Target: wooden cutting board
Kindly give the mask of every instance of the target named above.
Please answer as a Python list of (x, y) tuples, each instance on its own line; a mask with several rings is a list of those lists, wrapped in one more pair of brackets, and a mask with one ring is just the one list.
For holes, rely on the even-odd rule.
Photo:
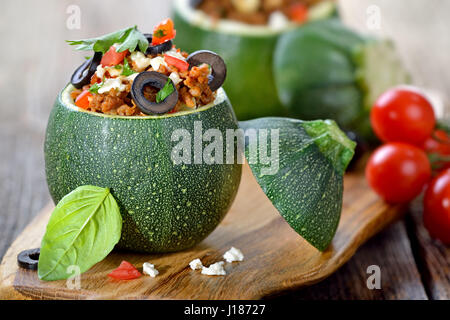
[[(65, 281), (43, 282), (38, 279), (36, 272), (24, 270), (17, 267), (17, 254), (25, 249), (38, 247), (53, 206), (49, 205), (35, 218), (9, 248), (0, 266), (0, 299), (258, 299), (282, 292), (313, 284), (329, 276), (345, 263), (365, 241), (388, 224), (401, 216), (404, 208), (388, 206), (369, 189), (362, 172), (346, 174), (344, 181), (344, 202), (341, 220), (332, 244), (325, 252), (321, 253), (296, 234), (281, 217), (262, 191), (251, 173), (249, 167), (245, 165), (238, 195), (230, 211), (216, 230), (205, 240), (194, 248), (182, 252), (167, 254), (139, 254), (124, 252), (114, 252), (81, 276), (80, 289), (69, 289)], [(223, 259), (222, 255), (232, 246), (241, 249), (245, 256), (244, 262), (225, 263), (226, 276), (207, 276), (190, 269), (189, 262), (196, 258), (200, 258), (205, 266)], [(160, 275), (155, 278), (144, 276), (138, 279), (129, 281), (118, 281), (110, 279), (107, 274), (119, 265), (122, 260), (126, 260), (141, 268), (143, 263), (149, 261), (160, 271)]]

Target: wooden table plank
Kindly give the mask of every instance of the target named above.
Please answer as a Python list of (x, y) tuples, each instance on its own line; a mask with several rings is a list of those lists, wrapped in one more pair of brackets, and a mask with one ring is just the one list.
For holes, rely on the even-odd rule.
[(421, 275), (426, 289), (430, 299), (437, 299), (446, 300), (450, 299), (450, 247), (444, 245), (439, 241), (431, 239), (423, 224), (422, 217), (422, 205), (420, 201), (415, 201), (411, 207), (411, 214), (407, 220), (407, 225), (411, 235), (413, 248)]

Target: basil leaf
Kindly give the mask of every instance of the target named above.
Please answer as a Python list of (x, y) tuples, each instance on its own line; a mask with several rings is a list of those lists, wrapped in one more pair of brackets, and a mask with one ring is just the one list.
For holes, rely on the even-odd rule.
[(139, 49), (143, 52), (147, 51), (148, 45), (148, 41), (144, 35), (137, 30), (137, 25), (132, 27), (126, 28), (112, 33), (95, 38), (86, 39), (78, 40), (65, 40), (70, 45), (77, 45), (76, 50), (81, 50), (92, 51), (106, 53), (113, 44), (119, 44), (117, 51), (120, 52), (127, 50), (131, 52), (135, 51), (136, 47), (139, 46)]
[(118, 46), (117, 51), (120, 52), (127, 50), (127, 49), (131, 52), (135, 51), (136, 47), (139, 46), (140, 51), (144, 53), (145, 53), (149, 45), (147, 38), (140, 32), (137, 30), (136, 25), (129, 33), (122, 43)]
[(127, 59), (125, 57), (124, 62), (124, 66), (122, 71), (122, 75), (127, 76), (129, 76), (137, 72), (135, 72), (135, 71), (130, 68), (132, 67), (130, 67)]
[(69, 266), (78, 266), (81, 272), (85, 272), (108, 255), (120, 239), (122, 226), (122, 220), (119, 208), (109, 189), (92, 186), (81, 186), (64, 197), (57, 205), (50, 218), (42, 241), (38, 267), (38, 275), (40, 279), (48, 281), (66, 279), (73, 274), (66, 271)]
[(174, 87), (170, 78), (168, 80), (162, 89), (157, 93), (156, 98), (156, 102), (159, 103), (163, 101), (171, 94), (174, 92)]

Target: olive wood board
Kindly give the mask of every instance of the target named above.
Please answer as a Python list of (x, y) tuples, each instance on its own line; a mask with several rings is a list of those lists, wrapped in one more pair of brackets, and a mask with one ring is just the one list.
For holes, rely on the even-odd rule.
[[(330, 275), (352, 257), (355, 252), (365, 241), (391, 222), (399, 218), (405, 210), (400, 206), (388, 206), (370, 190), (365, 180), (362, 170), (346, 174), (344, 181), (344, 196), (342, 216), (335, 236), (332, 243), (326, 251), (319, 252), (296, 233), (281, 217), (260, 188), (247, 165), (245, 164), (241, 183), (236, 199), (229, 212), (215, 231), (201, 243), (193, 248), (181, 252), (166, 254), (142, 254), (115, 251), (80, 277), (80, 289), (73, 289), (64, 281), (45, 282), (38, 279), (36, 272), (17, 268), (17, 254), (25, 249), (39, 247), (47, 222), (54, 206), (49, 205), (30, 223), (9, 248), (0, 266), (0, 299), (260, 299), (319, 282)], [(241, 249), (245, 257), (242, 262), (225, 263), (226, 276), (203, 276), (199, 270), (194, 271), (188, 266), (191, 260), (199, 257), (205, 266), (224, 259), (222, 255), (232, 246)], [(119, 265), (122, 260), (130, 261), (141, 270), (143, 263), (149, 261), (161, 272), (157, 277), (143, 276), (136, 280), (120, 281), (111, 279), (106, 275)]]

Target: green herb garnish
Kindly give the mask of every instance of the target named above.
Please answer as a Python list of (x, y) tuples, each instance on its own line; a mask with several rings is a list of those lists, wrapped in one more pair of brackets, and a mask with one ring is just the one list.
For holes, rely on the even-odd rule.
[(120, 239), (122, 226), (122, 219), (117, 202), (111, 194), (109, 189), (92, 186), (81, 186), (64, 197), (57, 205), (50, 218), (42, 241), (38, 266), (38, 275), (41, 280), (51, 281), (55, 280), (66, 279), (73, 275), (68, 267), (77, 266), (81, 272), (85, 272), (108, 255)]
[(130, 67), (127, 59), (125, 57), (124, 62), (124, 64), (123, 68), (122, 75), (127, 76), (129, 76), (137, 72), (135, 72), (135, 71), (130, 68), (132, 67)]
[(101, 83), (95, 83), (89, 88), (89, 92), (97, 94), (99, 89), (103, 86), (104, 82), (104, 78), (103, 78)]
[(163, 29), (159, 29), (155, 31), (154, 34), (155, 37), (160, 38), (164, 37), (166, 34)]
[(76, 50), (84, 50), (88, 51), (92, 50), (98, 52), (106, 53), (113, 44), (119, 44), (117, 48), (117, 52), (121, 52), (127, 50), (131, 52), (135, 51), (138, 46), (142, 52), (146, 52), (149, 45), (147, 38), (138, 30), (136, 25), (132, 27), (126, 28), (112, 33), (95, 38), (78, 40), (65, 40), (71, 45), (77, 45)]
[(174, 92), (174, 87), (172, 82), (170, 78), (169, 78), (163, 88), (157, 93), (156, 97), (156, 101), (157, 103), (161, 103), (163, 101), (170, 95)]

